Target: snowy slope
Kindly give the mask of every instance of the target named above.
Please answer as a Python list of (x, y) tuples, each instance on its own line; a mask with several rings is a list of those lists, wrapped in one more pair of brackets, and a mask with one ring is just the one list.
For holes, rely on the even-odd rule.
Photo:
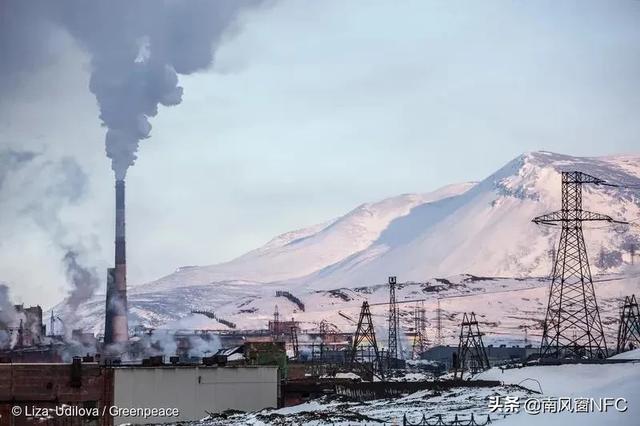
[(491, 380), (499, 380), (506, 384), (519, 384), (537, 391), (542, 389), (543, 397), (600, 398), (625, 398), (626, 402), (619, 407), (627, 406), (627, 410), (622, 413), (610, 408), (604, 413), (597, 412), (591, 413), (571, 412), (530, 414), (523, 411), (498, 423), (506, 426), (515, 425), (536, 425), (540, 424), (568, 426), (575, 425), (636, 425), (640, 410), (640, 387), (637, 383), (640, 379), (640, 362), (622, 364), (594, 365), (583, 364), (556, 366), (537, 366), (501, 371), (495, 368), (480, 374), (477, 378)]
[[(550, 271), (550, 252), (557, 242), (559, 234), (554, 229), (542, 228), (531, 223), (532, 217), (560, 209), (560, 170), (578, 170), (611, 180), (611, 182), (640, 185), (640, 156), (633, 157), (579, 158), (547, 153), (530, 153), (517, 158), (470, 190), (458, 196), (416, 207), (411, 213), (394, 221), (370, 247), (342, 261), (295, 282), (315, 288), (328, 288), (363, 285), (383, 281), (388, 275), (398, 275), (407, 280), (419, 280), (435, 276), (445, 276), (463, 272), (483, 276), (505, 276), (510, 277), (543, 276)], [(585, 186), (583, 208), (607, 214), (617, 219), (637, 221), (640, 216), (640, 190)], [(624, 238), (634, 238), (640, 242), (637, 228), (604, 228), (598, 224), (589, 226), (586, 232), (594, 273), (620, 271), (623, 262), (600, 265), (596, 258), (602, 248), (607, 255), (623, 254)]]
[[(206, 284), (228, 280), (244, 280), (263, 283), (290, 280), (287, 284), (298, 288), (303, 285), (313, 289), (362, 286), (384, 281), (388, 275), (398, 275), (404, 280), (424, 280), (430, 277), (468, 273), (481, 276), (501, 276), (514, 277), (543, 276), (550, 271), (550, 253), (558, 238), (557, 230), (535, 226), (531, 221), (534, 216), (560, 209), (560, 170), (578, 170), (619, 183), (640, 186), (640, 157), (631, 155), (599, 158), (582, 158), (537, 151), (520, 156), (480, 183), (452, 185), (428, 194), (408, 194), (361, 206), (341, 217), (322, 224), (278, 236), (264, 246), (229, 262), (213, 266), (180, 268), (175, 273), (144, 286), (145, 291)], [(624, 266), (625, 245), (630, 239), (640, 245), (638, 228), (603, 227), (598, 224), (587, 227), (586, 234), (594, 272), (617, 272)], [(626, 189), (586, 185), (584, 192), (584, 207), (622, 220), (637, 221), (640, 216), (640, 189)], [(596, 258), (602, 250), (606, 262), (598, 262)]]
[[(560, 209), (560, 170), (579, 170), (620, 184), (640, 186), (640, 155), (632, 155), (595, 158), (581, 158), (543, 152), (523, 154), (479, 183), (452, 185), (428, 194), (408, 194), (360, 206), (343, 216), (323, 224), (277, 236), (264, 246), (224, 264), (199, 267), (185, 267), (159, 280), (129, 289), (132, 322), (156, 326), (182, 319), (193, 325), (198, 322), (198, 318), (183, 318), (193, 309), (215, 309), (239, 323), (262, 327), (277, 303), (290, 314), (308, 316), (312, 322), (318, 318), (296, 312), (285, 299), (273, 297), (276, 289), (286, 289), (300, 297), (307, 306), (320, 307), (330, 300), (336, 308), (345, 301), (329, 290), (367, 288), (371, 296), (384, 300), (386, 276), (397, 275), (400, 282), (427, 283), (437, 277), (452, 277), (457, 292), (474, 291), (489, 291), (493, 285), (503, 285), (508, 293), (503, 306), (494, 306), (496, 321), (505, 314), (517, 311), (518, 298), (527, 298), (522, 309), (538, 312), (544, 308), (546, 287), (533, 277), (546, 277), (551, 269), (551, 253), (559, 237), (558, 228), (540, 227), (530, 222), (534, 216)], [(597, 224), (585, 227), (585, 236), (593, 274), (628, 274), (629, 257), (624, 248), (631, 242), (640, 245), (639, 226), (604, 226)], [(584, 208), (610, 215), (614, 218), (637, 222), (640, 215), (640, 190), (587, 185), (584, 189)], [(97, 296), (80, 309), (81, 325), (98, 331), (102, 324), (103, 298)], [(485, 288), (469, 290), (470, 283), (461, 275), (466, 273), (481, 277), (513, 277), (506, 283), (495, 278), (471, 282)], [(524, 283), (539, 290), (521, 288)], [(611, 300), (624, 294), (621, 289)]]
[(363, 204), (341, 217), (322, 224), (291, 232), (278, 236), (263, 246), (229, 262), (213, 266), (180, 268), (173, 274), (146, 285), (145, 289), (167, 289), (182, 286), (202, 285), (225, 280), (243, 280), (259, 282), (273, 282), (307, 275), (344, 259), (369, 247), (389, 225), (393, 221), (411, 212), (415, 207), (461, 194), (473, 186), (472, 182), (447, 186), (428, 194), (407, 194), (383, 200), (379, 202)]
[[(405, 415), (409, 424), (420, 424), (423, 416), (429, 420), (429, 424), (437, 424), (438, 414), (448, 424), (453, 424), (457, 415), (458, 424), (467, 424), (472, 414), (478, 424), (483, 424), (489, 415), (493, 424), (505, 426), (526, 425), (571, 426), (602, 425), (634, 426), (638, 424), (640, 397), (640, 362), (623, 364), (593, 365), (583, 364), (556, 366), (536, 366), (501, 371), (495, 368), (480, 374), (477, 378), (500, 381), (502, 385), (489, 388), (455, 388), (443, 391), (422, 390), (402, 397), (363, 401), (356, 401), (339, 397), (325, 396), (294, 406), (277, 409), (266, 409), (251, 413), (230, 413), (215, 415), (195, 424), (205, 426), (234, 426), (247, 425), (264, 426), (272, 424), (301, 425), (362, 425), (383, 424), (400, 425)], [(554, 406), (546, 401), (556, 401), (560, 398), (571, 398), (571, 405), (580, 398), (592, 398), (595, 402), (602, 398), (625, 399), (618, 402), (618, 407), (627, 411), (619, 412), (610, 406), (606, 412), (569, 412), (565, 405), (563, 412), (530, 414), (525, 410), (535, 411), (536, 407), (550, 409)], [(509, 397), (519, 403), (518, 412), (493, 410), (490, 406), (496, 399), (505, 403)], [(533, 405), (526, 401), (538, 402)]]

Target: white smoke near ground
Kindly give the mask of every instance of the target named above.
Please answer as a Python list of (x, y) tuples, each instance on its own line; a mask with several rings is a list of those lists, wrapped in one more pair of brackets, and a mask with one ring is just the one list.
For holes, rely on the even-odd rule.
[[(87, 175), (76, 161), (69, 157), (52, 160), (38, 153), (25, 151), (5, 150), (0, 152), (0, 200), (3, 206), (1, 216), (4, 223), (30, 222), (36, 225), (49, 239), (55, 250), (62, 253), (60, 260), (66, 274), (69, 286), (69, 292), (67, 296), (71, 315), (64, 321), (69, 324), (73, 324), (75, 320), (73, 315), (76, 308), (91, 297), (100, 282), (96, 273), (96, 268), (88, 266), (87, 251), (84, 241), (92, 241), (96, 239), (91, 235), (80, 236), (76, 231), (72, 231), (72, 225), (64, 222), (62, 215), (65, 208), (80, 201), (87, 191), (88, 185)], [(18, 286), (25, 283), (12, 282), (11, 285)]]
[(131, 342), (130, 349), (122, 354), (122, 361), (138, 361), (144, 358), (152, 356), (172, 356), (177, 353), (178, 345), (174, 331), (162, 330), (153, 330), (148, 333), (132, 338)]
[(14, 324), (16, 315), (14, 305), (11, 301), (9, 291), (9, 287), (5, 284), (0, 284), (0, 350), (10, 348), (12, 345), (10, 327)]
[(220, 340), (217, 335), (209, 334), (204, 335), (192, 335), (188, 337), (189, 346), (188, 353), (190, 357), (197, 357), (201, 358), (213, 355), (221, 349), (222, 347)]
[(202, 358), (213, 355), (221, 349), (222, 347), (219, 337), (211, 333), (187, 334), (165, 329), (154, 329), (131, 338), (129, 344), (120, 347), (120, 351), (115, 344), (113, 352), (121, 357), (122, 361), (136, 362), (148, 357), (157, 356), (162, 356), (166, 362), (170, 356), (180, 356), (184, 359)]

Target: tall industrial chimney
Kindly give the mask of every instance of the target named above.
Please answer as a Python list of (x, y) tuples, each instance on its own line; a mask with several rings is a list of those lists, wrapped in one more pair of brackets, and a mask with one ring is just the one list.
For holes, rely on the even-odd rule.
[(115, 192), (116, 196), (115, 244), (115, 268), (108, 269), (106, 300), (105, 330), (104, 341), (105, 345), (127, 342), (128, 338), (126, 269), (125, 218), (125, 184), (124, 180), (116, 180)]

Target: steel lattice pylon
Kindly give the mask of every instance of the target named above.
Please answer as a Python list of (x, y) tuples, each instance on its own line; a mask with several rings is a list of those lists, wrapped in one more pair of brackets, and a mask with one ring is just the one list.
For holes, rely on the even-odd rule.
[(421, 354), (427, 350), (428, 342), (426, 332), (426, 312), (424, 306), (424, 301), (420, 305), (416, 305), (414, 312), (414, 324), (415, 336), (413, 342), (411, 355), (412, 359), (419, 359)]
[(460, 337), (457, 354), (457, 365), (454, 365), (455, 371), (455, 377), (457, 378), (460, 372), (460, 379), (465, 369), (467, 369), (473, 374), (483, 371), (490, 368), (489, 362), (482, 338), (483, 333), (480, 332), (478, 323), (474, 311), (469, 314), (464, 313), (460, 332)]
[(389, 302), (388, 331), (388, 342), (387, 361), (390, 368), (399, 358), (399, 353), (402, 353), (398, 349), (399, 321), (398, 309), (395, 292), (396, 288), (396, 277), (394, 276), (388, 278), (390, 296)]
[(627, 296), (626, 295), (620, 318), (620, 321), (618, 330), (617, 345), (616, 351), (619, 353), (640, 347), (640, 310), (635, 295)]
[(379, 352), (369, 305), (367, 301), (364, 301), (361, 308), (359, 319), (351, 350), (351, 357), (350, 362), (352, 367), (356, 367), (357, 364), (361, 364), (362, 359), (358, 355), (358, 351), (361, 346), (366, 347), (366, 349), (374, 351), (374, 360), (367, 359), (371, 362), (372, 369), (371, 373), (383, 379), (384, 377), (383, 367)]
[(541, 358), (552, 357), (558, 358), (571, 357), (604, 358), (608, 353), (588, 260), (586, 247), (583, 234), (582, 223), (586, 221), (597, 221), (616, 222), (611, 217), (601, 214), (582, 210), (582, 184), (607, 184), (602, 180), (578, 171), (572, 172), (562, 172), (562, 210), (534, 218), (533, 223), (552, 225), (561, 224), (562, 229), (552, 274), (552, 280), (543, 331), (543, 336), (540, 351)]
[(442, 311), (440, 301), (440, 297), (439, 295), (437, 300), (436, 319), (436, 332), (435, 341), (436, 345), (441, 346), (443, 345), (442, 328)]

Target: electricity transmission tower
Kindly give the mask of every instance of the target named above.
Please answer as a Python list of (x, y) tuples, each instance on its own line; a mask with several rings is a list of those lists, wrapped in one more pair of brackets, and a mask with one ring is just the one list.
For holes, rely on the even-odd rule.
[(399, 321), (398, 308), (395, 291), (396, 289), (396, 277), (394, 276), (388, 278), (390, 295), (389, 302), (388, 327), (388, 344), (387, 359), (389, 367), (395, 364), (401, 355), (401, 351), (398, 350)]
[[(361, 308), (359, 319), (351, 351), (351, 364), (353, 368), (358, 364), (366, 369), (366, 362), (361, 362), (368, 360), (371, 366), (371, 373), (383, 379), (384, 378), (383, 365), (381, 361), (377, 343), (369, 305), (367, 301), (364, 301)], [(368, 351), (373, 350), (374, 359), (372, 361), (368, 355), (365, 360), (364, 353), (364, 348)], [(359, 347), (362, 355), (358, 356)]]
[(605, 181), (581, 172), (562, 172), (562, 205), (561, 210), (534, 218), (533, 222), (537, 224), (554, 225), (562, 225), (561, 234), (552, 274), (552, 280), (543, 330), (543, 336), (540, 351), (541, 358), (552, 357), (558, 358), (571, 357), (604, 358), (608, 354), (588, 260), (582, 226), (585, 221), (601, 221), (613, 223), (621, 223), (605, 215), (588, 211), (582, 209), (582, 188), (583, 184), (608, 185)]
[[(324, 319), (319, 323), (319, 336), (321, 340), (320, 347), (320, 357), (321, 361), (324, 361), (325, 352), (327, 349), (331, 349), (332, 344), (335, 349), (335, 337), (340, 331), (336, 325), (331, 323)], [(350, 319), (351, 321), (356, 322)]]
[(411, 355), (412, 359), (419, 359), (421, 354), (425, 352), (427, 348), (428, 342), (426, 332), (426, 312), (424, 306), (424, 302), (420, 305), (416, 305), (414, 312), (414, 325), (415, 335), (413, 343)]
[(435, 341), (436, 345), (441, 346), (443, 345), (442, 328), (442, 312), (440, 304), (440, 299), (439, 297), (437, 301), (436, 318), (436, 332)]
[(474, 311), (469, 314), (464, 313), (461, 325), (460, 337), (457, 354), (457, 362), (454, 362), (454, 377), (462, 379), (463, 373), (467, 368), (473, 375), (490, 368), (488, 359), (482, 338), (483, 333), (479, 332), (479, 326)]
[(617, 346), (616, 351), (619, 353), (640, 347), (640, 310), (635, 295), (626, 296), (621, 313), (617, 339)]

